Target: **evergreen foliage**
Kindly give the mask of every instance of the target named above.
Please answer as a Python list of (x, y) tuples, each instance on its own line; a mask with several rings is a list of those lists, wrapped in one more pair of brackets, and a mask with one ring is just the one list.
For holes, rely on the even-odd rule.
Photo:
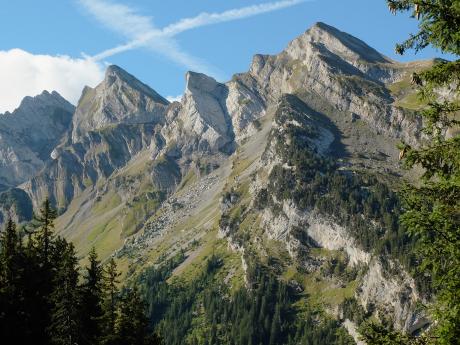
[(79, 276), (77, 267), (78, 263), (75, 253), (73, 245), (60, 238), (55, 241), (55, 246), (60, 254), (56, 273), (52, 275), (54, 288), (49, 296), (50, 300), (50, 316), (51, 322), (48, 328), (48, 334), (53, 344), (60, 345), (72, 345), (78, 342), (78, 338), (81, 333), (81, 322), (86, 316), (80, 313), (78, 293), (78, 280)]
[(88, 259), (89, 263), (81, 277), (77, 257), (73, 245), (54, 233), (54, 221), (56, 213), (46, 199), (34, 221), (26, 246), (19, 235), (14, 222), (10, 219), (0, 237), (0, 330), (2, 344), (32, 344), (43, 345), (56, 344), (69, 345), (80, 344), (97, 345), (101, 344), (126, 345), (154, 345), (162, 343), (159, 338), (153, 336), (149, 330), (144, 303), (136, 291), (129, 291), (124, 294), (118, 292), (118, 274), (115, 262), (112, 258), (104, 271), (95, 251), (91, 250)]
[(148, 336), (149, 330), (149, 321), (145, 313), (145, 307), (144, 303), (136, 289), (129, 289), (121, 298), (118, 309), (118, 315), (115, 321), (115, 340), (114, 344), (124, 345), (125, 344), (139, 345), (156, 344), (158, 340), (154, 340), (152, 337)]
[(98, 260), (95, 248), (93, 247), (88, 255), (88, 265), (85, 270), (81, 287), (80, 298), (82, 315), (84, 315), (82, 322), (82, 328), (85, 328), (84, 338), (80, 339), (80, 344), (95, 344), (102, 334), (101, 324), (101, 320), (103, 316), (104, 286), (104, 272), (100, 261)]
[[(424, 172), (419, 186), (406, 186), (403, 194), (405, 211), (401, 219), (411, 236), (419, 240), (418, 274), (431, 280), (435, 295), (432, 311), (433, 326), (422, 337), (412, 337), (372, 324), (363, 329), (364, 337), (369, 344), (458, 344), (460, 337), (460, 136), (454, 127), (459, 125), (458, 119), (460, 88), (460, 60), (452, 61), (437, 61), (432, 68), (420, 73), (414, 73), (412, 82), (420, 88), (420, 97), (426, 100), (429, 106), (423, 113), (424, 119), (424, 131), (429, 140), (420, 147), (414, 148), (406, 144), (401, 144), (401, 155), (407, 168), (421, 167)], [(396, 51), (402, 55), (407, 49), (420, 50), (430, 45), (458, 57), (460, 53), (460, 0), (387, 0), (391, 12), (411, 11), (419, 21), (419, 31), (404, 42), (396, 46)], [(450, 96), (446, 97), (441, 96), (439, 90), (450, 89)]]
[(102, 344), (110, 344), (114, 343), (115, 335), (115, 325), (117, 317), (117, 308), (118, 296), (119, 292), (118, 289), (118, 280), (119, 274), (117, 271), (117, 267), (114, 259), (112, 257), (108, 263), (105, 270), (104, 284), (106, 297), (103, 303), (104, 304), (102, 317), (104, 321), (103, 323), (102, 338)]
[(249, 288), (244, 287), (232, 292), (217, 278), (222, 262), (218, 256), (212, 254), (208, 259), (202, 273), (192, 281), (173, 284), (166, 283), (175, 268), (183, 259), (179, 256), (168, 262), (163, 266), (149, 268), (138, 280), (146, 297), (146, 301), (150, 301), (150, 318), (167, 345), (189, 344), (193, 345), (268, 344), (304, 344), (308, 345), (331, 344), (352, 345), (353, 341), (337, 321), (327, 318), (319, 312), (310, 308), (301, 311), (295, 306), (301, 297), (295, 290), (276, 278), (268, 269), (252, 264), (247, 273)]

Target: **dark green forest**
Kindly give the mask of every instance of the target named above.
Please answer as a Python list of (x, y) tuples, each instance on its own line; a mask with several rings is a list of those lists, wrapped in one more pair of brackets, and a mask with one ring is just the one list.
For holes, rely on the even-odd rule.
[(2, 344), (89, 344), (119, 345), (124, 344), (149, 345), (160, 344), (159, 340), (150, 329), (144, 303), (137, 289), (119, 288), (119, 274), (113, 259), (103, 266), (100, 262), (94, 249), (89, 254), (87, 267), (79, 267), (74, 245), (55, 235), (53, 222), (57, 214), (47, 199), (30, 225), (20, 231), (16, 228), (16, 224), (10, 219), (0, 237), (0, 333), (2, 337)]
[[(221, 267), (222, 261), (218, 256), (212, 255), (208, 260), (202, 273), (191, 282), (185, 285), (176, 286), (166, 283), (173, 270), (185, 258), (179, 255), (160, 268), (151, 268), (140, 276), (138, 282), (148, 302), (148, 314), (152, 323), (163, 337), (166, 345), (188, 344), (195, 345), (228, 344), (254, 345), (265, 344), (300, 344), (311, 345), (330, 344), (345, 345), (355, 343), (341, 326), (340, 322), (324, 315), (319, 310), (309, 309), (301, 311), (295, 304), (300, 298), (300, 294), (284, 282), (279, 280), (268, 268), (254, 263), (247, 270), (248, 288), (241, 288), (231, 293), (227, 286), (213, 277)], [(201, 320), (199, 326), (194, 323), (197, 319)]]

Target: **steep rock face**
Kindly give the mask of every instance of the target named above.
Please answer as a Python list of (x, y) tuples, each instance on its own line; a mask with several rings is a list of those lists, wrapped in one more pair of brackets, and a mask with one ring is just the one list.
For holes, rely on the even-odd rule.
[[(393, 83), (403, 78), (407, 73), (408, 65), (394, 62), (380, 54), (360, 40), (322, 23), (318, 23), (299, 37), (291, 42), (283, 52), (275, 56), (255, 55), (249, 72), (245, 75), (239, 75), (234, 78), (242, 82), (251, 80), (257, 84), (258, 96), (251, 99), (262, 99), (268, 102), (274, 102), (284, 93), (301, 93), (306, 91), (326, 100), (338, 110), (359, 116), (377, 133), (383, 133), (389, 137), (403, 139), (408, 142), (416, 143), (419, 137), (421, 120), (393, 105), (394, 100), (384, 83)], [(238, 112), (234, 112), (234, 123), (245, 123)], [(253, 121), (263, 112), (255, 111), (252, 116)], [(243, 129), (237, 127), (236, 133)]]
[(169, 102), (149, 87), (141, 82), (125, 71), (118, 67), (112, 65), (107, 68), (103, 82), (93, 89), (88, 87), (84, 89), (74, 116), (73, 121), (72, 141), (77, 142), (86, 132), (98, 130), (111, 125), (124, 124), (137, 124), (153, 122), (161, 122), (166, 108)]
[(369, 308), (376, 305), (378, 306), (379, 317), (386, 319), (388, 315), (392, 315), (398, 328), (411, 332), (426, 326), (429, 322), (422, 314), (416, 312), (417, 307), (416, 303), (421, 299), (416, 289), (414, 280), (400, 267), (398, 263), (390, 262), (391, 267), (390, 272), (382, 267), (382, 263), (374, 259), (369, 265), (369, 270), (362, 280), (362, 284), (359, 289), (359, 293), (360, 301), (365, 308)]
[(260, 90), (256, 80), (249, 75), (245, 74), (236, 76), (226, 84), (228, 88), (228, 96), (226, 99), (226, 104), (229, 114), (231, 114), (233, 127), (237, 140), (240, 140), (257, 130), (257, 124), (253, 122), (262, 116), (266, 113), (267, 102)]
[(169, 124), (164, 127), (163, 133), (167, 142), (179, 150), (185, 155), (189, 155), (195, 151), (203, 153), (215, 153), (220, 152), (230, 153), (233, 149), (233, 143), (234, 137), (231, 120), (225, 101), (228, 94), (228, 88), (223, 84), (218, 83), (214, 79), (203, 74), (188, 72), (186, 76), (186, 89), (180, 106), (171, 108), (171, 110), (168, 114)]
[(121, 124), (105, 130), (88, 132), (78, 143), (56, 148), (53, 152), (54, 159), (48, 163), (40, 173), (22, 186), (31, 198), (36, 208), (47, 196), (61, 210), (65, 210), (72, 200), (86, 188), (101, 180), (108, 178), (115, 170), (127, 164), (131, 158), (144, 149), (149, 147), (155, 134), (155, 123), (137, 125), (131, 125)]
[[(374, 238), (383, 236), (389, 230), (382, 227), (381, 220), (364, 213), (364, 203), (352, 210), (337, 209), (332, 203), (340, 203), (340, 194), (355, 195), (362, 201), (369, 197), (377, 182), (368, 182), (367, 173), (360, 177), (360, 167), (349, 164), (339, 164), (331, 157), (341, 157), (340, 150), (341, 133), (334, 129), (334, 124), (311, 108), (298, 97), (284, 94), (269, 112), (274, 113), (264, 152), (255, 168), (249, 183), (253, 198), (250, 204), (239, 205), (239, 192), (229, 192), (222, 202), (223, 220), (220, 225), (220, 235), (229, 239), (229, 244), (241, 252), (255, 245), (262, 254), (268, 250), (261, 245), (260, 232), (252, 238), (242, 234), (242, 225), (257, 214), (260, 218), (260, 231), (269, 239), (284, 245), (289, 255), (302, 270), (314, 275), (323, 270), (327, 258), (312, 254), (316, 249), (339, 253), (346, 257), (346, 264), (352, 270), (361, 270), (363, 276), (354, 282), (356, 291), (354, 297), (365, 310), (376, 308), (378, 318), (391, 320), (396, 328), (413, 332), (426, 322), (417, 309), (419, 299), (413, 279), (390, 257), (375, 254), (373, 246), (367, 247), (362, 240), (363, 232)], [(391, 273), (383, 268), (383, 264), (395, 266), (398, 274)], [(336, 284), (330, 276), (323, 278), (316, 276), (332, 286)], [(364, 218), (368, 224), (358, 230), (354, 229)], [(232, 217), (236, 209), (246, 210), (237, 218)], [(335, 118), (331, 112), (330, 119)], [(344, 204), (352, 203), (351, 199)]]
[(71, 136), (65, 138), (62, 144), (55, 148), (51, 155), (52, 161), (48, 162), (41, 172), (23, 185), (36, 207), (47, 195), (56, 204), (59, 209), (65, 210), (72, 200), (86, 188), (93, 185), (100, 180), (108, 178), (115, 170), (124, 166), (137, 154), (158, 141), (159, 130), (156, 126), (161, 126), (165, 121), (165, 114), (168, 107), (168, 101), (151, 89), (117, 66), (110, 66), (107, 70), (104, 81), (94, 89), (86, 88), (75, 111)]
[[(399, 264), (385, 259), (385, 263), (394, 266), (390, 272), (382, 267), (382, 263), (370, 253), (363, 250), (351, 235), (349, 229), (339, 224), (332, 219), (315, 211), (309, 212), (303, 212), (292, 204), (285, 203), (281, 214), (275, 215), (270, 209), (264, 212), (262, 224), (271, 238), (282, 240), (290, 254), (294, 258), (299, 259), (299, 254), (308, 250), (308, 246), (313, 244), (331, 251), (343, 250), (348, 256), (349, 264), (358, 267), (362, 265), (368, 266), (367, 272), (361, 280), (356, 295), (358, 302), (368, 311), (377, 307), (376, 313), (379, 318), (392, 321), (396, 328), (411, 332), (415, 331), (430, 322), (419, 312), (417, 304), (421, 299), (417, 292), (413, 278), (409, 276)], [(296, 233), (298, 227), (303, 228), (310, 241), (301, 241)], [(307, 259), (304, 265), (311, 266), (311, 259)], [(281, 238), (279, 235), (280, 229), (284, 230)], [(317, 271), (318, 267), (313, 266)]]
[(57, 93), (45, 91), (36, 97), (26, 97), (14, 112), (0, 115), (0, 184), (6, 186), (15, 186), (27, 180), (40, 170), (49, 158), (52, 150), (60, 141), (62, 136), (69, 128), (74, 107)]
[(7, 219), (11, 217), (15, 222), (20, 223), (32, 219), (33, 214), (33, 210), (31, 201), (27, 194), (21, 189), (17, 188), (10, 188), (0, 194), (0, 223), (4, 223)]
[(368, 77), (381, 82), (386, 82), (393, 81), (401, 77), (401, 72), (397, 68), (397, 63), (384, 56), (368, 45), (364, 42), (346, 33), (340, 31), (335, 28), (321, 22), (316, 24), (305, 33), (291, 42), (288, 46), (285, 51), (292, 59), (306, 62), (315, 58), (319, 54), (323, 54), (323, 58), (331, 62), (335, 60), (335, 63), (342, 61), (343, 62), (336, 65), (341, 67), (346, 71), (346, 65), (344, 62), (349, 63), (348, 70), (353, 71), (352, 66), (364, 74)]
[(314, 244), (329, 250), (344, 250), (347, 254), (351, 265), (367, 264), (370, 260), (371, 255), (360, 248), (356, 242), (345, 227), (338, 224), (327, 217), (315, 211), (307, 212), (303, 212), (297, 208), (294, 204), (285, 202), (283, 205), (283, 212), (277, 215), (273, 214), (274, 213), (267, 209), (263, 216), (263, 224), (267, 229), (269, 236), (280, 239), (276, 234), (278, 233), (280, 228), (284, 230), (284, 239), (287, 243), (287, 247), (291, 255), (295, 257), (299, 246), (304, 245), (294, 236), (291, 233), (294, 228), (300, 226), (304, 228), (307, 234)]

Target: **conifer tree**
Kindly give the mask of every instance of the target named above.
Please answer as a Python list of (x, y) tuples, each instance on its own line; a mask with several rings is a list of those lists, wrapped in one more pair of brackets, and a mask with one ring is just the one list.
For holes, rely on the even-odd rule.
[[(459, 125), (458, 116), (460, 109), (460, 59), (452, 61), (439, 60), (428, 70), (411, 75), (413, 84), (419, 87), (420, 97), (428, 101), (428, 107), (422, 114), (424, 118), (424, 132), (429, 140), (420, 147), (415, 148), (405, 144), (401, 145), (401, 157), (408, 168), (419, 166), (424, 172), (420, 185), (406, 187), (403, 194), (405, 212), (402, 217), (401, 221), (411, 235), (418, 239), (419, 247), (420, 270), (416, 273), (430, 279), (435, 296), (431, 315), (434, 322), (430, 330), (421, 337), (414, 337), (389, 330), (377, 325), (370, 325), (364, 331), (364, 337), (368, 344), (400, 344), (417, 343), (456, 344), (460, 338), (460, 140), (460, 136), (454, 127)], [(402, 55), (407, 49), (420, 50), (430, 45), (456, 57), (460, 56), (460, 0), (387, 0), (390, 10), (395, 13), (399, 11), (411, 11), (413, 16), (419, 20), (419, 31), (404, 42), (396, 46), (396, 51)], [(441, 96), (440, 90), (450, 90), (449, 96)]]
[(77, 344), (88, 345), (111, 344), (115, 345), (160, 344), (159, 337), (149, 335), (148, 320), (145, 314), (145, 306), (137, 291), (128, 291), (119, 304), (118, 279), (120, 275), (117, 271), (115, 260), (112, 258), (104, 270), (93, 247), (89, 254), (89, 262), (80, 278), (78, 261), (73, 244), (54, 234), (54, 221), (56, 214), (47, 199), (32, 224), (36, 231), (30, 233), (27, 246), (23, 246), (21, 239), (12, 220), (8, 220), (6, 228), (0, 235), (0, 335), (2, 344), (23, 344), (46, 345), (54, 344), (71, 345)]
[(38, 215), (34, 215), (34, 222), (38, 228), (35, 234), (35, 237), (37, 248), (42, 260), (42, 262), (45, 266), (49, 264), (49, 257), (52, 250), (52, 246), (54, 238), (54, 221), (57, 216), (56, 210), (52, 207), (50, 202), (48, 198), (46, 198), (41, 207)]
[(60, 264), (54, 278), (54, 284), (55, 288), (50, 297), (52, 306), (51, 315), (51, 324), (48, 330), (53, 344), (62, 345), (73, 345), (77, 343), (80, 335), (81, 327), (81, 318), (87, 316), (81, 314), (79, 306), (78, 283), (79, 276), (78, 271), (78, 263), (73, 244), (67, 243), (64, 239), (58, 238), (56, 242), (56, 248), (62, 249)]
[(118, 279), (120, 275), (117, 270), (117, 266), (115, 260), (111, 258), (105, 268), (104, 273), (104, 280), (105, 300), (103, 306), (103, 327), (101, 341), (102, 344), (115, 344), (115, 339), (114, 337), (115, 333), (115, 324), (117, 316), (117, 311)]
[(37, 344), (45, 344), (49, 343), (49, 337), (47, 330), (51, 328), (52, 301), (51, 296), (55, 288), (56, 279), (55, 275), (60, 269), (61, 257), (64, 243), (59, 241), (60, 248), (56, 247), (56, 237), (54, 233), (54, 223), (57, 213), (53, 208), (48, 198), (42, 204), (38, 214), (34, 214), (34, 218), (31, 227), (35, 229), (32, 238), (32, 245), (30, 248), (29, 258), (35, 262), (35, 267), (34, 271), (29, 271), (28, 280), (33, 288), (29, 288), (28, 294), (32, 304), (32, 315), (33, 324), (30, 326), (34, 329), (32, 333), (36, 340)]
[(23, 249), (23, 260), (21, 264), (22, 272), (22, 282), (21, 286), (23, 298), (22, 304), (24, 305), (22, 317), (24, 324), (21, 334), (28, 340), (23, 343), (45, 344), (49, 344), (45, 330), (48, 325), (49, 318), (48, 315), (49, 310), (48, 305), (48, 294), (51, 290), (51, 281), (43, 279), (43, 267), (35, 245), (35, 241), (33, 237), (34, 233), (31, 231), (27, 231), (27, 243)]
[(119, 310), (116, 322), (115, 328), (117, 340), (117, 344), (144, 345), (152, 344), (148, 329), (148, 319), (145, 314), (145, 305), (136, 289), (130, 289), (125, 294), (120, 301)]
[(6, 227), (4, 231), (1, 235), (1, 258), (3, 266), (2, 267), (6, 270), (10, 269), (11, 262), (16, 255), (18, 251), (19, 244), (20, 244), (16, 228), (16, 225), (13, 220), (9, 217)]
[(6, 227), (4, 231), (1, 235), (1, 244), (0, 261), (1, 267), (0, 278), (2, 283), (1, 287), (8, 290), (14, 289), (14, 286), (17, 274), (17, 266), (18, 252), (20, 249), (20, 243), (16, 229), (16, 225), (11, 218), (8, 219)]
[(93, 247), (88, 256), (88, 266), (86, 267), (81, 288), (81, 313), (84, 316), (82, 322), (83, 331), (81, 335), (81, 344), (86, 344), (90, 345), (95, 344), (101, 335), (101, 325), (103, 313), (102, 306), (104, 296), (103, 295), (103, 269), (97, 255), (95, 248)]
[(21, 339), (21, 332), (23, 327), (22, 302), (23, 298), (21, 286), (22, 282), (22, 255), (21, 257), (22, 247), (16, 229), (16, 225), (10, 217), (7, 222), (6, 228), (0, 237), (0, 334), (2, 334), (3, 341), (13, 340), (18, 338)]

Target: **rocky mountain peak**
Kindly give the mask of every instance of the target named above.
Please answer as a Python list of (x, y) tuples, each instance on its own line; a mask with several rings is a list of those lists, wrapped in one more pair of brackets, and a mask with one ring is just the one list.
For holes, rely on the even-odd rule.
[(361, 60), (370, 63), (393, 63), (390, 59), (381, 54), (361, 40), (347, 33), (341, 31), (333, 27), (321, 22), (316, 23), (302, 35), (289, 44), (287, 51), (291, 53), (298, 53), (297, 49), (306, 45), (313, 45), (317, 47), (324, 48), (330, 52), (339, 56), (348, 61), (353, 60)]
[(95, 88), (85, 87), (77, 107), (73, 121), (73, 125), (72, 140), (75, 142), (79, 141), (83, 135), (89, 131), (99, 130), (110, 125), (119, 124), (135, 124), (157, 122), (162, 122), (164, 119), (164, 114), (169, 102), (155, 91), (118, 66), (112, 65), (107, 68), (104, 80)]
[(2, 134), (0, 138), (0, 184), (8, 186), (15, 185), (23, 182), (32, 176), (43, 167), (44, 162), (48, 159), (52, 150), (59, 142), (63, 135), (69, 128), (75, 107), (56, 92), (43, 91), (40, 95), (33, 97), (25, 97), (18, 108), (11, 113), (7, 112), (0, 116), (0, 129)]
[(204, 74), (192, 72), (188, 72), (186, 76), (185, 106), (188, 110), (188, 114), (197, 114), (203, 125), (210, 126), (218, 132), (222, 134), (227, 133), (229, 124), (228, 121), (229, 116), (225, 108), (225, 98), (228, 92), (227, 88), (224, 84), (218, 83), (215, 79)]
[(197, 148), (201, 152), (213, 152), (221, 150), (227, 150), (229, 144), (233, 142), (233, 134), (230, 116), (226, 107), (225, 101), (228, 94), (228, 89), (226, 85), (218, 82), (213, 78), (204, 74), (193, 72), (187, 72), (186, 77), (186, 86), (184, 96), (181, 102), (181, 108), (177, 115), (173, 125), (165, 131), (166, 135), (170, 140), (181, 141), (180, 145), (184, 153)]
[(219, 83), (213, 78), (204, 74), (190, 71), (186, 73), (186, 83), (185, 94), (193, 94), (197, 92), (202, 92), (215, 93), (218, 89), (223, 87), (223, 85)]
[(160, 95), (154, 90), (147, 85), (143, 83), (136, 78), (132, 75), (123, 69), (116, 65), (110, 65), (106, 70), (103, 84), (108, 90), (112, 87), (116, 88), (123, 84), (128, 87), (139, 91), (149, 96), (157, 102), (167, 105), (169, 103), (165, 98)]
[[(17, 132), (21, 132), (27, 128), (31, 128), (32, 124), (44, 124), (50, 121), (57, 120), (53, 117), (55, 112), (59, 110), (67, 114), (67, 121), (70, 121), (71, 115), (74, 111), (75, 107), (65, 99), (56, 91), (49, 92), (45, 90), (40, 94), (34, 97), (26, 96), (21, 102), (18, 108), (11, 113), (0, 114), (0, 126), (9, 128), (10, 134)], [(36, 131), (42, 131), (44, 130), (41, 125)]]
[(66, 110), (70, 112), (74, 112), (74, 106), (65, 99), (56, 91), (52, 91), (51, 93), (46, 90), (45, 89), (42, 93), (33, 97), (31, 96), (26, 96), (21, 102), (18, 108), (12, 113), (7, 112), (5, 115), (10, 114), (30, 114), (29, 110), (30, 111), (35, 112), (39, 109), (42, 109), (46, 107), (54, 106), (61, 107)]

